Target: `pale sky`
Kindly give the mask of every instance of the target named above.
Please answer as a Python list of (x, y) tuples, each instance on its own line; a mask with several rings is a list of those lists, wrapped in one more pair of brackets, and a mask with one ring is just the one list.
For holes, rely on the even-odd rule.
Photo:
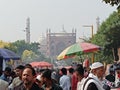
[(35, 41), (39, 41), (38, 40), (42, 34), (46, 35), (46, 29), (49, 28), (51, 29), (51, 32), (60, 32), (62, 31), (62, 27), (64, 24), (64, 29), (68, 32), (72, 32), (72, 28), (76, 28), (77, 30), (77, 40), (79, 36), (80, 37), (86, 36), (87, 37), (91, 36), (91, 32), (90, 28), (86, 27), (83, 27), (83, 25), (93, 25), (94, 27), (94, 32), (95, 34), (96, 26), (96, 19), (99, 15), (100, 21), (101, 22), (102, 22), (107, 18), (108, 18), (111, 13), (116, 10), (116, 7), (112, 7), (102, 2), (102, 0), (0, 0), (0, 40), (2, 40), (8, 42), (13, 42), (18, 40), (22, 40), (26, 38), (25, 34), (26, 33), (22, 31), (25, 30), (26, 26), (26, 20), (29, 16), (30, 18), (30, 22), (31, 38), (31, 42)]

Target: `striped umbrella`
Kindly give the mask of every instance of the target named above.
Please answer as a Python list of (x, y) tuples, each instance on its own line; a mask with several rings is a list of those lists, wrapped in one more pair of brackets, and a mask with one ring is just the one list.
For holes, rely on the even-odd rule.
[(73, 57), (76, 55), (78, 55), (78, 56), (82, 54), (91, 52), (95, 52), (99, 50), (100, 50), (100, 46), (90, 43), (84, 42), (80, 42), (82, 43), (76, 43), (70, 46), (65, 49), (57, 56), (57, 60), (66, 59)]

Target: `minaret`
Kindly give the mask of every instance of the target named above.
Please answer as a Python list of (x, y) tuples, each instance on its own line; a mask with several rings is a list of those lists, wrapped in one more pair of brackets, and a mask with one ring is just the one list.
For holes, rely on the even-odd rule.
[(96, 26), (97, 24), (96, 28), (97, 26), (97, 32), (99, 30), (100, 22), (100, 18), (98, 16), (96, 19)]
[(29, 43), (30, 43), (30, 18), (28, 17), (26, 21), (26, 42)]
[(63, 24), (62, 27), (63, 32), (66, 32)]

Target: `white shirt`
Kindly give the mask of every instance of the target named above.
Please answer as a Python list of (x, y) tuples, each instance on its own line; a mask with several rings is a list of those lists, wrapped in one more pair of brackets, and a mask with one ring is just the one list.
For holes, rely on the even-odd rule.
[(8, 82), (4, 81), (5, 80), (0, 79), (0, 90), (8, 90), (8, 84), (9, 86)]
[(77, 90), (82, 90), (83, 85), (85, 80), (85, 78), (82, 79), (82, 80), (77, 83)]
[(21, 84), (22, 83), (22, 79), (21, 81), (19, 77), (15, 77), (17, 78), (14, 78), (12, 82), (9, 86), (9, 89), (12, 89), (17, 86)]
[(71, 85), (70, 81), (70, 77), (66, 76), (68, 75), (64, 75), (60, 77), (60, 85), (63, 89), (64, 90), (70, 90)]

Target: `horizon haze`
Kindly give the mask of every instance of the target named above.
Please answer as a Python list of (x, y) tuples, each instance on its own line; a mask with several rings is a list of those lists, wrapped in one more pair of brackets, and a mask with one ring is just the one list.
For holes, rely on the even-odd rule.
[(100, 19), (100, 23), (101, 23), (106, 20), (113, 11), (116, 11), (116, 7), (113, 7), (102, 2), (102, 0), (0, 0), (0, 14), (1, 12), (0, 19), (0, 40), (7, 42), (13, 42), (19, 40), (25, 40), (26, 38), (26, 34), (24, 31), (26, 27), (26, 21), (29, 16), (30, 20), (30, 28), (31, 42), (37, 42), (41, 36), (46, 34), (46, 30), (49, 28), (50, 28), (52, 33), (61, 32), (64, 24), (64, 28), (66, 32), (70, 33), (72, 32), (72, 28), (75, 28), (77, 31), (77, 37), (76, 41), (79, 37), (90, 37), (91, 35), (91, 28), (85, 27), (82, 26), (85, 25), (93, 25), (94, 27), (94, 33), (96, 33), (96, 18), (99, 17)]

